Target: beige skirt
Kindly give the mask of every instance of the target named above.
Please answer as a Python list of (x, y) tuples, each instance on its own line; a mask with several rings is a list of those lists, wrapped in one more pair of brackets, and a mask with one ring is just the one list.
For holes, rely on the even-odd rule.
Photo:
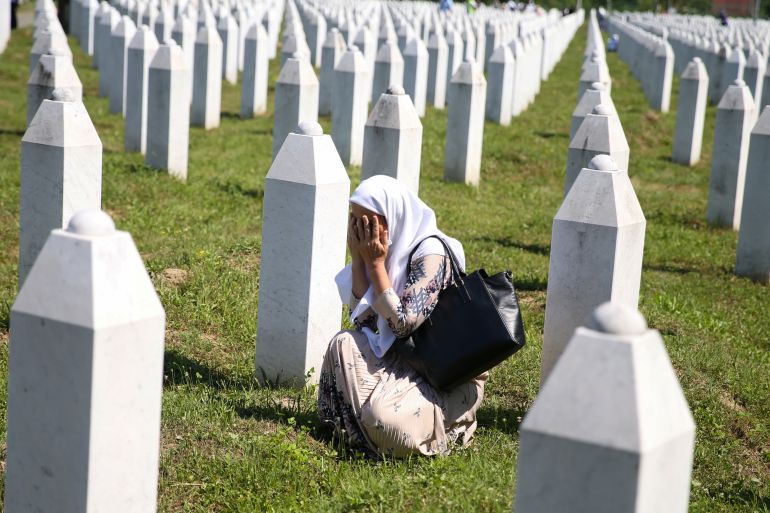
[(321, 421), (331, 427), (347, 444), (371, 454), (404, 457), (414, 454), (433, 455), (450, 453), (453, 446), (465, 446), (470, 443), (476, 428), (476, 412), (482, 400), (488, 372), (448, 392), (437, 391), (392, 351), (380, 359), (373, 353), (364, 334), (356, 331), (341, 331), (330, 343), (322, 366), (319, 389), (318, 408)]

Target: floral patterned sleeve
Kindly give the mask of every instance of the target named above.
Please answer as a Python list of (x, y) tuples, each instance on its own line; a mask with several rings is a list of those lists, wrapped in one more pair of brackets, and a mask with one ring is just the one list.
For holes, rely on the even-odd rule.
[(386, 290), (377, 298), (373, 307), (377, 313), (387, 319), (389, 326), (398, 338), (407, 336), (419, 327), (435, 308), (438, 300), (439, 292), (445, 288), (448, 275), (448, 259), (442, 255), (427, 255), (412, 261), (404, 292), (399, 298), (392, 287)]
[[(375, 331), (377, 330), (377, 315), (372, 308), (368, 308), (353, 320), (354, 324), (357, 330), (361, 330), (365, 327)], [(355, 295), (351, 294), (351, 300), (349, 306), (351, 313), (358, 306), (360, 299), (355, 297)]]

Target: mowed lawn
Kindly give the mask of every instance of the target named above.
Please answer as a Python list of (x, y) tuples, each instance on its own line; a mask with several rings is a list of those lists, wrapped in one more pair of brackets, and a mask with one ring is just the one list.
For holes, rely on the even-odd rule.
[[(255, 381), (254, 352), (260, 262), (263, 183), (271, 162), (272, 96), (278, 60), (271, 61), (270, 113), (255, 120), (239, 120), (240, 87), (223, 84), (222, 125), (214, 130), (190, 129), (189, 179), (185, 184), (144, 166), (141, 155), (123, 153), (123, 118), (108, 113), (106, 99), (97, 97), (97, 72), (71, 39), (87, 107), (104, 145), (103, 206), (120, 228), (132, 233), (167, 313), (159, 498), (160, 512), (351, 511), (510, 511), (515, 487), (519, 424), (537, 394), (552, 220), (561, 200), (571, 114), (575, 104), (586, 33), (582, 28), (532, 106), (508, 127), (485, 125), (481, 186), (474, 188), (442, 182), (446, 111), (430, 109), (424, 119), (421, 195), (436, 211), (441, 228), (465, 244), (469, 268), (512, 269), (523, 307), (529, 340), (526, 348), (492, 372), (474, 445), (447, 458), (371, 461), (350, 452), (322, 430), (316, 418), (315, 389), (263, 388)], [(614, 100), (631, 147), (630, 175), (648, 221), (640, 306), (650, 325), (661, 331), (698, 426), (690, 510), (703, 513), (770, 511), (770, 289), (732, 275), (737, 234), (705, 225), (705, 214), (715, 109), (709, 107), (702, 163), (691, 169), (669, 161), (676, 110), (676, 90), (671, 114), (651, 112), (637, 82), (615, 55), (609, 55)], [(20, 141), (25, 129), (25, 104), (31, 29), (18, 31), (0, 60), (0, 370), (4, 389), (7, 375), (8, 319), (17, 284)], [(5, 392), (0, 393), (1, 441), (5, 448)], [(351, 168), (351, 186), (358, 184), (361, 170)], [(320, 120), (328, 132), (331, 120)]]

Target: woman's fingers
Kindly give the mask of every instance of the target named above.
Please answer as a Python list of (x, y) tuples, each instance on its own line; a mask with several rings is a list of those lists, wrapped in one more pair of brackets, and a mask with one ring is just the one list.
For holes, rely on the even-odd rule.
[(380, 239), (380, 230), (378, 218), (374, 215), (372, 221), (372, 226), (370, 236), (370, 240), (374, 242), (375, 241), (379, 241)]

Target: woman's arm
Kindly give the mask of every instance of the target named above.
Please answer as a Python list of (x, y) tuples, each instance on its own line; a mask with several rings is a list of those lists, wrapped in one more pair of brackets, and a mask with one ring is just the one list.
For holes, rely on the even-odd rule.
[(447, 278), (448, 260), (444, 255), (427, 255), (412, 261), (404, 292), (400, 298), (392, 287), (386, 288), (378, 297), (373, 306), (374, 310), (388, 320), (388, 325), (397, 337), (406, 337), (419, 327), (434, 309), (438, 301), (439, 293), (444, 287)]

